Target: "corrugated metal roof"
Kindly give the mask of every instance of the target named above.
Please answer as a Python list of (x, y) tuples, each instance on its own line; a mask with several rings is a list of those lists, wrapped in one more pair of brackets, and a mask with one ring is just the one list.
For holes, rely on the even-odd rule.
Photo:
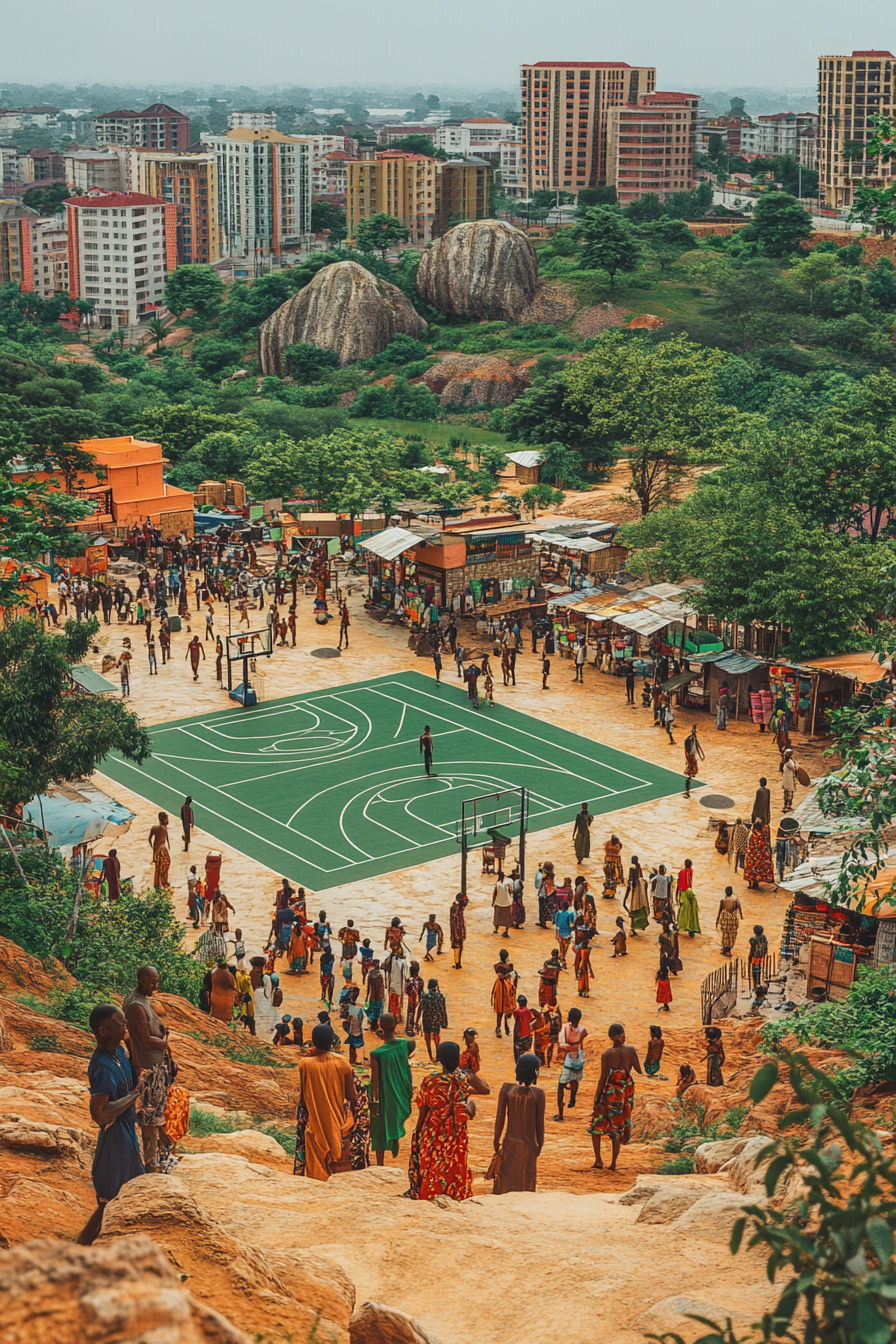
[(872, 651), (868, 650), (855, 653), (850, 653), (807, 661), (801, 665), (839, 676), (853, 678), (862, 684), (871, 684), (880, 680), (889, 672), (891, 665), (888, 661), (883, 664), (879, 663), (876, 654)]
[(582, 538), (571, 538), (559, 534), (547, 533), (541, 535), (537, 535), (532, 539), (538, 544), (547, 544), (548, 546), (559, 547), (575, 552), (591, 553), (609, 548), (609, 543), (586, 537)]
[(420, 536), (404, 528), (394, 527), (375, 534), (366, 541), (361, 543), (362, 548), (370, 551), (381, 558), (388, 560), (395, 559), (405, 551), (422, 542)]
[(722, 671), (730, 675), (743, 675), (754, 671), (764, 665), (763, 660), (755, 658), (749, 655), (726, 650), (716, 662), (716, 666)]
[(71, 671), (72, 679), (83, 689), (92, 694), (100, 694), (116, 690), (116, 686), (96, 672), (87, 664), (73, 665)]
[(507, 459), (517, 465), (527, 468), (533, 468), (541, 465), (545, 459), (545, 455), (535, 450), (507, 453)]

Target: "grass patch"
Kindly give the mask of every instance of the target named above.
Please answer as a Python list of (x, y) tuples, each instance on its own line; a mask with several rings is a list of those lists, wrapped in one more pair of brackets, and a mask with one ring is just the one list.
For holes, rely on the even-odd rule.
[(427, 442), (446, 445), (451, 438), (462, 437), (470, 442), (495, 444), (503, 448), (511, 445), (506, 435), (477, 426), (394, 419), (379, 419), (368, 417), (354, 418), (351, 424), (370, 429), (383, 429), (400, 436), (411, 434), (418, 434)]
[(232, 1061), (265, 1067), (278, 1068), (290, 1068), (289, 1062), (280, 1059), (272, 1047), (258, 1041), (249, 1035), (237, 1036), (216, 1047)]
[(656, 1170), (658, 1174), (679, 1175), (694, 1173), (695, 1169), (694, 1159), (691, 1156), (681, 1155), (659, 1165)]
[(56, 1053), (62, 1053), (64, 1050), (64, 1046), (55, 1033), (36, 1033), (29, 1039), (29, 1048), (34, 1051), (38, 1051)]
[(188, 1133), (191, 1137), (203, 1138), (219, 1134), (233, 1133), (250, 1128), (273, 1138), (289, 1156), (294, 1157), (296, 1144), (295, 1133), (255, 1115), (248, 1121), (227, 1115), (221, 1116), (194, 1106), (190, 1112), (190, 1123)]

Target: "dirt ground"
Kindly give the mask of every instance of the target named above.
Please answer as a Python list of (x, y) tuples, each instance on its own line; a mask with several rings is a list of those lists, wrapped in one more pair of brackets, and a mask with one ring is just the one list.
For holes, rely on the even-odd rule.
[[(712, 812), (699, 804), (699, 789), (689, 801), (680, 795), (607, 814), (594, 822), (591, 857), (581, 867), (597, 897), (599, 931), (592, 957), (595, 973), (589, 1001), (577, 999), (571, 971), (561, 978), (560, 1007), (581, 1006), (588, 1031), (585, 1078), (578, 1105), (563, 1124), (551, 1123), (539, 1174), (543, 1187), (581, 1191), (625, 1188), (637, 1171), (651, 1171), (664, 1157), (654, 1145), (631, 1145), (618, 1178), (588, 1170), (593, 1157), (586, 1127), (609, 1022), (620, 1020), (640, 1053), (646, 1048), (649, 1024), (659, 1021), (671, 1031), (664, 1080), (639, 1080), (639, 1097), (671, 1098), (677, 1065), (687, 1058), (700, 1070), (700, 983), (722, 963), (714, 921), (724, 886), (732, 882), (743, 903), (745, 919), (736, 951), (744, 956), (751, 925), (761, 922), (775, 950), (788, 897), (769, 888), (753, 893), (713, 848)], [(490, 900), (493, 881), (473, 870), (467, 916), (468, 938), (462, 971), (454, 970), (448, 940), (448, 908), (459, 884), (459, 860), (451, 857), (363, 882), (334, 888), (309, 900), (309, 909), (324, 908), (335, 931), (350, 916), (376, 949), (382, 948), (384, 928), (395, 914), (403, 920), (412, 949), (429, 911), (435, 911), (446, 933), (445, 953), (421, 972), (436, 974), (447, 997), (450, 1037), (459, 1040), (464, 1027), (477, 1028), (485, 1077), (493, 1087), (471, 1128), (474, 1165), (483, 1172), (491, 1146), (490, 1121), (501, 1082), (514, 1076), (510, 1039), (496, 1039), (490, 998), (498, 949), (507, 945), (520, 976), (519, 992), (537, 997), (537, 970), (554, 944), (553, 933), (536, 928), (537, 908), (530, 879), (539, 860), (553, 860), (559, 877), (577, 873), (569, 824), (528, 837), (527, 923), (506, 942), (492, 931)], [(775, 741), (748, 722), (733, 723), (721, 734), (707, 713), (679, 710), (675, 746), (653, 725), (651, 711), (626, 705), (623, 682), (586, 667), (584, 685), (574, 684), (570, 663), (555, 658), (550, 690), (542, 692), (537, 659), (525, 650), (517, 662), (517, 687), (496, 686), (496, 699), (537, 717), (677, 770), (684, 765), (682, 744), (692, 721), (698, 724), (706, 756), (699, 775), (712, 792), (728, 795), (736, 805), (723, 816), (749, 815), (759, 775), (769, 776), (774, 827), (782, 806)], [(613, 831), (622, 838), (625, 864), (636, 853), (644, 867), (663, 862), (676, 873), (686, 857), (692, 859), (703, 933), (682, 941), (683, 972), (674, 982), (672, 1012), (658, 1016), (655, 1000), (656, 926), (629, 940), (627, 959), (611, 959), (607, 940), (622, 903), (601, 900), (602, 845)], [(299, 600), (297, 649), (278, 649), (265, 666), (266, 698), (333, 687), (411, 667), (431, 676), (431, 664), (407, 651), (407, 631), (382, 626), (364, 612), (362, 592), (350, 595), (351, 647), (338, 658), (314, 658), (312, 650), (337, 644), (336, 622), (324, 628), (314, 625), (310, 596)], [(185, 655), (190, 629), (172, 637), (172, 660), (150, 679), (139, 626), (101, 628), (92, 664), (99, 670), (102, 652), (118, 653), (125, 633), (134, 641), (131, 706), (149, 725), (197, 713), (243, 713), (215, 684), (213, 657), (201, 665), (199, 684), (193, 683)], [(208, 849), (224, 853), (221, 885), (237, 911), (230, 928), (241, 927), (250, 954), (260, 950), (268, 937), (279, 876), (201, 830), (202, 815), (189, 854), (183, 853), (173, 817), (171, 881), (177, 901), (186, 904), (186, 875), (191, 862), (202, 868)], [(94, 781), (136, 813), (129, 832), (116, 841), (124, 873), (140, 888), (151, 884), (149, 832), (158, 811), (150, 802), (98, 773)], [(290, 977), (279, 962), (285, 1011), (313, 1022), (319, 1009), (317, 968), (307, 977)], [(823, 772), (823, 743), (795, 740), (797, 755), (813, 777)], [(552, 1117), (558, 1069), (541, 1071)], [(420, 1038), (416, 1059), (424, 1069), (427, 1054)], [(226, 630), (226, 610), (219, 604), (218, 619)], [(198, 935), (186, 924), (188, 945)], [(444, 676), (455, 675), (449, 661)]]

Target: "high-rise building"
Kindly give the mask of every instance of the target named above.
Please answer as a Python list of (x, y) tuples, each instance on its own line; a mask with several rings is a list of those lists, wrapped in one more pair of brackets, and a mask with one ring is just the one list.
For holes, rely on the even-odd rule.
[(277, 120), (276, 113), (272, 111), (267, 112), (259, 111), (235, 110), (228, 113), (227, 124), (229, 130), (238, 129), (277, 129)]
[(213, 152), (181, 154), (132, 149), (126, 152), (127, 189), (160, 198), (175, 207), (176, 221), (177, 264), (214, 264), (221, 258), (218, 218), (218, 173), (216, 156)]
[(68, 292), (69, 283), (68, 266), (68, 236), (63, 215), (58, 215), (51, 218), (43, 218), (36, 214), (33, 218), (20, 220), (22, 267), (21, 288), (47, 299), (58, 293)]
[(541, 62), (521, 67), (522, 101), (523, 171), (527, 191), (558, 189), (573, 193), (607, 184), (608, 177), (607, 162), (607, 113), (611, 107), (637, 103), (641, 97), (655, 90), (655, 68), (633, 67), (623, 62)]
[(740, 141), (740, 152), (745, 155), (756, 155), (764, 157), (790, 156), (799, 157), (799, 137), (807, 130), (814, 134), (817, 129), (819, 118), (816, 112), (801, 113), (783, 112), (764, 116), (758, 116), (752, 126), (741, 128)]
[(164, 103), (155, 103), (140, 112), (125, 111), (97, 114), (95, 121), (96, 142), (100, 145), (133, 146), (164, 150), (185, 150), (190, 142), (190, 126), (188, 117)]
[(819, 58), (819, 125), (817, 147), (817, 166), (820, 174), (819, 186), (829, 207), (848, 207), (852, 205), (856, 186), (863, 185), (879, 188), (890, 185), (894, 175), (894, 165), (877, 157), (865, 158), (865, 146), (874, 133), (872, 118), (878, 113), (888, 118), (892, 115), (896, 77), (896, 58), (891, 52), (882, 50), (856, 50), (849, 56), (823, 56)]
[(219, 236), (223, 256), (261, 259), (299, 248), (310, 232), (311, 178), (312, 146), (309, 138), (291, 137), (272, 129), (236, 129), (222, 136), (205, 135), (203, 139), (217, 159)]
[(65, 178), (69, 186), (85, 192), (94, 187), (110, 191), (118, 191), (127, 189), (126, 172), (124, 162), (124, 152), (120, 150), (109, 149), (105, 150), (79, 150), (64, 154)]
[(175, 205), (164, 203), (160, 198), (139, 193), (110, 193), (94, 190), (86, 195), (67, 199), (68, 223), (69, 279), (71, 296), (93, 300), (101, 327), (132, 326), (152, 316), (161, 303), (167, 274), (177, 266)]
[(608, 108), (607, 181), (616, 188), (618, 204), (625, 205), (646, 195), (665, 196), (694, 189), (693, 157), (699, 96), (674, 92), (655, 92), (642, 96), (636, 106), (626, 105)]
[(14, 200), (0, 200), (0, 283), (14, 283), (21, 286), (24, 273), (23, 262), (23, 235), (22, 224), (32, 218), (38, 218), (37, 212)]
[(488, 164), (478, 159), (438, 161), (422, 155), (388, 150), (377, 154), (376, 158), (346, 163), (346, 202), (348, 238), (353, 239), (360, 220), (382, 213), (397, 217), (408, 229), (410, 242), (426, 244), (456, 222), (485, 218), (488, 214), (491, 170)]

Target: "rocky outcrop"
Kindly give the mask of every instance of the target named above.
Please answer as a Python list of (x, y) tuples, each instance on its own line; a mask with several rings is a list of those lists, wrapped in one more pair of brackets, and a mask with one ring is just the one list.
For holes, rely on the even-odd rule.
[(502, 358), (449, 354), (424, 373), (422, 380), (439, 398), (440, 404), (447, 407), (462, 408), (480, 405), (497, 406), (508, 405), (530, 386), (531, 381), (530, 370), (518, 368)]
[[(282, 1224), (275, 1246), (263, 1247), (254, 1240), (251, 1230), (237, 1237), (216, 1216), (216, 1201), (200, 1204), (179, 1176), (147, 1175), (129, 1182), (107, 1207), (99, 1243), (140, 1233), (150, 1234), (186, 1278), (197, 1297), (220, 1308), (242, 1328), (254, 1334), (260, 1321), (277, 1321), (283, 1333), (298, 1339), (308, 1339), (314, 1331), (335, 1344), (348, 1344), (348, 1326), (355, 1300), (354, 1286), (341, 1268), (323, 1255), (302, 1255), (292, 1247), (293, 1228), (287, 1234)], [(282, 1184), (283, 1174), (239, 1160), (238, 1173), (244, 1178), (255, 1175), (270, 1176)], [(237, 1159), (196, 1157), (182, 1159), (182, 1163), (233, 1162)], [(240, 1184), (231, 1188), (231, 1195), (241, 1198)]]
[(448, 231), (423, 254), (417, 273), (417, 290), (421, 297), (451, 318), (516, 320), (532, 301), (537, 286), (537, 261), (533, 247), (522, 231), (502, 221), (490, 219), (457, 225)]
[(402, 1312), (374, 1301), (366, 1301), (358, 1308), (350, 1323), (350, 1344), (439, 1344), (438, 1340), (415, 1319)]
[(384, 350), (394, 336), (401, 333), (418, 338), (428, 326), (404, 294), (394, 285), (378, 279), (356, 262), (345, 261), (322, 268), (306, 287), (269, 317), (261, 326), (259, 334), (259, 361), (263, 375), (280, 375), (284, 374), (283, 351), (294, 343), (307, 343), (335, 351), (342, 365), (368, 358)]
[(85, 1247), (46, 1240), (32, 1241), (0, 1255), (0, 1329), (3, 1339), (20, 1344), (117, 1344), (139, 1344), (249, 1344), (247, 1336), (214, 1310), (196, 1301), (184, 1287), (163, 1253), (146, 1236), (136, 1236), (113, 1243)]

